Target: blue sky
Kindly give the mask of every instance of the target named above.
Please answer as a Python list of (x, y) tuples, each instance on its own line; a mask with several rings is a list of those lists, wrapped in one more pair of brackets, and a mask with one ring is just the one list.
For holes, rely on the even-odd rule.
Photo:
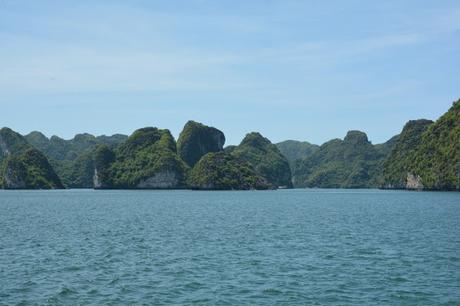
[(192, 119), (217, 127), (225, 132), (228, 144), (237, 144), (248, 131), (259, 131), (274, 142), (288, 139), (306, 140), (320, 144), (332, 138), (343, 138), (348, 130), (357, 129), (365, 131), (373, 143), (380, 143), (398, 133), (407, 120), (421, 118), (437, 119), (460, 95), (460, 1), (452, 1), (280, 1), (44, 1), (0, 0), (0, 125), (10, 127), (22, 133), (39, 130), (50, 136), (55, 134), (68, 139), (80, 131), (96, 134), (130, 133), (137, 128), (148, 126), (168, 128), (177, 136), (186, 121)]

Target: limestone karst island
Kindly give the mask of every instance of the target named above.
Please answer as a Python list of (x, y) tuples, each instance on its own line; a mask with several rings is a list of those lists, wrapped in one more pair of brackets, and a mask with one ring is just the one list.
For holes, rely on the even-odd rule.
[(372, 144), (363, 131), (348, 131), (343, 139), (333, 139), (319, 146), (305, 142), (289, 140), (274, 144), (258, 132), (249, 132), (237, 146), (225, 146), (225, 134), (218, 129), (193, 121), (187, 122), (176, 141), (168, 129), (153, 127), (140, 128), (131, 135), (94, 136), (89, 134), (78, 134), (73, 139), (65, 140), (56, 136), (49, 138), (37, 131), (22, 135), (6, 127), (0, 129), (0, 186), (5, 189), (51, 189), (74, 188), (117, 189), (187, 189), (210, 190), (243, 190), (289, 188), (368, 188), (434, 190), (460, 190), (460, 99), (449, 110), (436, 121), (421, 119), (408, 121), (399, 134), (381, 144)]

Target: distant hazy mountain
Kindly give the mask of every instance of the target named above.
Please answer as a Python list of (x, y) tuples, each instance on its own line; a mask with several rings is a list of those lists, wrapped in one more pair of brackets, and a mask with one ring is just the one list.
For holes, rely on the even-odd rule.
[(82, 134), (77, 134), (73, 139), (67, 140), (61, 138), (57, 136), (53, 136), (49, 139), (40, 132), (34, 131), (24, 136), (29, 143), (46, 155), (66, 187), (77, 188), (93, 188), (93, 173), (94, 171), (93, 156), (96, 145), (103, 144), (113, 148), (128, 138), (125, 135), (117, 134), (110, 136), (95, 136), (86, 133)]
[(292, 170), (294, 165), (297, 160), (306, 158), (313, 154), (319, 147), (318, 145), (314, 145), (306, 141), (287, 140), (276, 144), (281, 153), (286, 157), (290, 165)]
[(385, 156), (382, 147), (378, 148), (369, 142), (366, 134), (360, 131), (349, 131), (344, 139), (333, 139), (320, 146), (314, 153), (307, 157), (297, 161), (294, 167), (293, 180), (295, 186), (300, 187), (344, 188), (362, 188), (377, 187), (379, 184), (379, 178), (381, 171), (382, 161)]

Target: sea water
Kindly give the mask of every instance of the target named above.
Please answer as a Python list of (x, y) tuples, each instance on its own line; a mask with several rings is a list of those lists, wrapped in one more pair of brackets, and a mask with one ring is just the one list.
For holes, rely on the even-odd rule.
[(460, 305), (460, 193), (363, 190), (297, 190), (268, 191), (104, 191), (82, 190), (42, 191), (0, 191), (0, 304), (77, 305), (181, 304), (232, 305)]

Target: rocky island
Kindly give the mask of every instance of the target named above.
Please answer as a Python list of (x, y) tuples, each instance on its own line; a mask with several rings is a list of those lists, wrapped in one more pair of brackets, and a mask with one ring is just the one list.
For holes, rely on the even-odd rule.
[(294, 188), (369, 188), (435, 190), (460, 190), (460, 100), (457, 100), (448, 111), (436, 121), (422, 119), (409, 121), (398, 135), (381, 144), (373, 145), (363, 131), (349, 131), (343, 139), (333, 139), (319, 146), (305, 142), (291, 140), (275, 144), (257, 132), (248, 133), (239, 145), (225, 146), (225, 134), (220, 130), (195, 121), (188, 121), (179, 135), (177, 142), (169, 130), (152, 127), (140, 128), (130, 135), (94, 136), (90, 134), (78, 134), (73, 139), (65, 140), (57, 136), (48, 137), (36, 131), (23, 136), (7, 128), (0, 129), (0, 187), (6, 189), (47, 189), (70, 188), (121, 189), (176, 189), (233, 190)]

